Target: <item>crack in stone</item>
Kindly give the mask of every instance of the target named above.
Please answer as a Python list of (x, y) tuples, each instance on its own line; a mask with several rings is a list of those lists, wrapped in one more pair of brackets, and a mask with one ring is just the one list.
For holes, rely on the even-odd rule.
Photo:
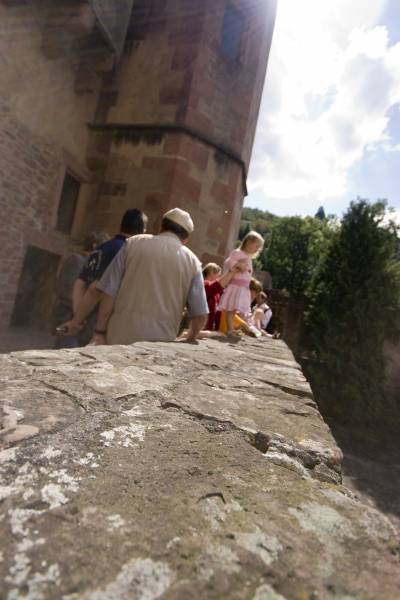
[(238, 433), (242, 439), (248, 443), (257, 450), (267, 457), (269, 451), (278, 452), (299, 463), (314, 478), (319, 480), (337, 484), (341, 482), (341, 470), (340, 465), (334, 463), (332, 459), (324, 456), (316, 452), (309, 451), (298, 447), (288, 441), (282, 442), (266, 433), (239, 426), (228, 420), (219, 419), (212, 415), (208, 415), (181, 405), (173, 401), (160, 399), (160, 405), (163, 410), (172, 408), (198, 421), (211, 433), (220, 433), (228, 431)]
[(98, 362), (98, 359), (94, 356), (90, 354), (86, 353), (82, 351), (79, 351), (78, 354), (83, 357), (91, 360), (91, 363), (95, 363)]
[(198, 503), (204, 500), (206, 500), (212, 498), (216, 498), (220, 499), (223, 503), (224, 504), (226, 504), (226, 501), (222, 492), (211, 492), (201, 496), (197, 501)]
[(294, 388), (264, 379), (258, 378), (260, 382), (261, 381), (274, 388), (279, 389), (284, 392), (297, 397), (307, 398), (313, 401), (313, 396), (312, 392), (306, 390), (302, 390), (298, 388)]
[[(313, 393), (306, 390), (301, 390), (301, 389), (283, 385), (275, 382), (272, 382), (264, 378), (256, 377), (257, 381), (267, 385), (275, 389), (278, 389), (290, 395), (303, 398), (308, 398), (311, 402), (304, 403), (307, 405), (314, 408), (318, 410), (316, 404), (313, 399)], [(251, 392), (255, 394), (259, 391), (265, 391), (265, 388), (258, 387), (254, 386), (254, 380), (252, 381), (247, 380), (252, 389)], [(248, 391), (247, 387), (243, 385), (233, 385), (231, 389), (240, 390), (244, 390)]]
[(78, 397), (59, 387), (53, 384), (48, 383), (48, 382), (41, 379), (40, 379), (35, 380), (41, 383), (41, 384), (50, 389), (54, 391), (56, 391), (66, 396), (72, 400), (87, 413), (89, 412), (88, 407), (83, 404), (79, 399)]

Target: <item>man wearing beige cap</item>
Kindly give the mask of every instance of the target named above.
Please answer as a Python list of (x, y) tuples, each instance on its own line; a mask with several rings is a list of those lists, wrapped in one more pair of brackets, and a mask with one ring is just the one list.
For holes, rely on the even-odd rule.
[(123, 249), (116, 256), (97, 285), (102, 294), (93, 344), (130, 344), (137, 341), (171, 341), (176, 338), (184, 309), (187, 305), (191, 321), (188, 337), (189, 342), (195, 340), (206, 321), (208, 310), (202, 277), (201, 265), (195, 254), (184, 245), (193, 231), (193, 222), (188, 212), (175, 208), (163, 215), (160, 235), (138, 235), (127, 240)]

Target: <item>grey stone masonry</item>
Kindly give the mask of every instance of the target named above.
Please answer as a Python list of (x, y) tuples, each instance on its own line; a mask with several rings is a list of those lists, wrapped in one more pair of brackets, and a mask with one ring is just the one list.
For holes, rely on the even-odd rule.
[(317, 408), (309, 386), (284, 342), (267, 339), (232, 343), (211, 339), (195, 345), (183, 343), (140, 343), (130, 346), (91, 347), (59, 351), (39, 350), (0, 355), (2, 406), (0, 413), (0, 597), (9, 600), (154, 600), (208, 599), (291, 600), (398, 600), (400, 585), (398, 532), (384, 515), (356, 498), (341, 482), (341, 452)]

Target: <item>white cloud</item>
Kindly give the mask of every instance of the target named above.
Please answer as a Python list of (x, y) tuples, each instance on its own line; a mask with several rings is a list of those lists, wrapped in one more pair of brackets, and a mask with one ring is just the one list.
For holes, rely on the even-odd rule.
[(400, 228), (400, 208), (396, 208), (398, 209), (394, 209), (393, 211), (390, 215), (390, 219), (393, 220)]
[(389, 109), (400, 102), (400, 43), (390, 46), (386, 28), (374, 26), (386, 0), (340, 0), (325, 2), (318, 0), (280, 0), (271, 56), (249, 179), (249, 189), (270, 199), (311, 198), (328, 198), (343, 195), (347, 191), (349, 170), (361, 159), (366, 150), (380, 148), (385, 152), (395, 148), (387, 132)]

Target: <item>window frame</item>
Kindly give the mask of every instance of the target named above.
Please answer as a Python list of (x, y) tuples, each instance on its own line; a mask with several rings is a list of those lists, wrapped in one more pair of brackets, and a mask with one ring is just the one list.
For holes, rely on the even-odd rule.
[[(66, 168), (60, 189), (56, 212), (55, 213), (55, 229), (57, 233), (67, 236), (71, 236), (73, 230), (79, 204), (79, 200), (81, 193), (82, 185), (82, 181), (70, 168)], [(74, 200), (75, 204), (73, 211), (72, 218), (69, 224), (68, 231), (60, 228), (59, 218), (60, 216), (60, 209), (62, 204), (63, 198), (63, 193), (67, 177), (69, 177), (73, 180), (79, 184), (76, 196)]]
[[(223, 15), (220, 35), (219, 52), (222, 57), (227, 64), (239, 66), (242, 63), (244, 46), (244, 39), (246, 19), (242, 10), (231, 0), (226, 4)], [(238, 40), (236, 56), (234, 57), (230, 56), (224, 49), (224, 36), (228, 11), (230, 11), (238, 17), (240, 21), (240, 39)]]
[[(91, 184), (92, 178), (91, 173), (87, 168), (82, 166), (74, 157), (64, 150), (63, 155), (64, 160), (59, 172), (53, 205), (51, 223), (51, 227), (54, 233), (59, 239), (74, 238), (78, 234), (77, 227), (82, 219), (82, 209), (84, 208), (85, 202), (87, 184)], [(74, 216), (70, 232), (65, 233), (57, 229), (58, 213), (61, 200), (61, 196), (65, 179), (67, 173), (80, 182), (80, 188), (74, 213)]]

